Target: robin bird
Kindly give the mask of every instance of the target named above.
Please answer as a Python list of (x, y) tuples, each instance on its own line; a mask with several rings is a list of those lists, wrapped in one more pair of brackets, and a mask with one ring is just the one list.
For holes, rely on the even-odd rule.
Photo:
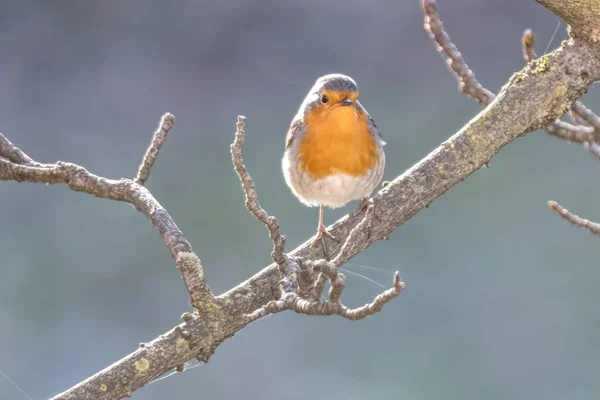
[(336, 239), (327, 231), (323, 221), (323, 207), (338, 208), (354, 200), (360, 200), (360, 209), (367, 205), (369, 196), (381, 181), (385, 164), (384, 141), (373, 119), (358, 100), (359, 93), (356, 82), (348, 76), (340, 74), (330, 74), (318, 78), (302, 103), (291, 123), (287, 134), (282, 166), (285, 181), (297, 198), (307, 206), (319, 206), (319, 218), (316, 238), (311, 241), (311, 246), (321, 239), (325, 247), (324, 236)]

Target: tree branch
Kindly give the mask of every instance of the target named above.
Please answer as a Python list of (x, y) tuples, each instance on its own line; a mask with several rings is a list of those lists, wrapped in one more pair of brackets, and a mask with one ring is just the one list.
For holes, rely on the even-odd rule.
[(245, 140), (245, 116), (237, 116), (235, 139), (230, 148), (235, 171), (240, 179), (245, 196), (245, 204), (247, 209), (261, 222), (267, 227), (273, 246), (272, 258), (279, 266), (282, 274), (287, 274), (287, 262), (285, 252), (285, 238), (280, 232), (279, 224), (276, 218), (267, 214), (267, 212), (259, 205), (257, 193), (255, 189), (255, 185), (243, 162), (242, 151), (242, 146)]
[(43, 165), (34, 161), (26, 154), (22, 150), (11, 143), (7, 138), (0, 134), (0, 157), (4, 157), (9, 161), (18, 164), (28, 166), (41, 166)]
[[(554, 124), (545, 129), (550, 133), (559, 138), (572, 142), (576, 142), (583, 143), (584, 147), (588, 149), (593, 156), (600, 160), (600, 145), (596, 142), (600, 142), (600, 118), (582, 103), (578, 101), (576, 101), (570, 111), (571, 118), (575, 124), (575, 126), (557, 120)], [(569, 222), (579, 227), (583, 227), (596, 234), (600, 234), (600, 224), (588, 220), (577, 216), (571, 213), (555, 201), (549, 201), (548, 204), (555, 212)], [(524, 31), (522, 38), (522, 46), (523, 56), (526, 62), (531, 62), (536, 56), (534, 49), (535, 37), (531, 28)]]
[(159, 232), (176, 262), (185, 283), (191, 299), (190, 303), (194, 308), (201, 309), (214, 302), (214, 297), (204, 279), (202, 266), (199, 259), (193, 252), (191, 246), (168, 213), (146, 188), (129, 179), (114, 180), (103, 178), (91, 173), (81, 166), (60, 161), (54, 164), (43, 164), (34, 161), (14, 145), (0, 133), (0, 180), (22, 182), (43, 183), (50, 184), (65, 183), (74, 191), (84, 192), (98, 197), (130, 203), (139, 211), (146, 216)]
[[(342, 244), (332, 243), (331, 254), (337, 253), (335, 266), (343, 264), (377, 240), (384, 238), (414, 215), (485, 164), (506, 145), (529, 132), (547, 126), (564, 113), (592, 82), (600, 78), (600, 53), (592, 41), (574, 39), (545, 57), (542, 64), (532, 63), (513, 76), (497, 96), (477, 85), (472, 74), (456, 50), (450, 54), (452, 68), (462, 81), (462, 86), (466, 92), (488, 106), (457, 133), (375, 195), (371, 202), (378, 211), (378, 224), (371, 224), (368, 234), (361, 233), (370, 210), (348, 214), (327, 230), (336, 236), (349, 238)], [(281, 269), (276, 264), (270, 265), (246, 281), (215, 298), (203, 278), (200, 262), (185, 239), (168, 214), (144, 187), (129, 179), (111, 180), (99, 177), (76, 165), (68, 163), (40, 164), (28, 158), (0, 136), (0, 180), (6, 180), (68, 184), (71, 189), (101, 197), (130, 203), (147, 216), (158, 229), (177, 262), (191, 295), (195, 313), (184, 313), (182, 323), (108, 367), (53, 398), (64, 400), (98, 400), (117, 399), (127, 396), (165, 372), (175, 369), (180, 370), (184, 363), (195, 358), (206, 363), (219, 345), (249, 323), (248, 315), (269, 305), (294, 298), (309, 308), (324, 306), (299, 295), (292, 290), (281, 295), (280, 283)], [(306, 242), (288, 255), (288, 260), (294, 261), (288, 272), (316, 268), (333, 283), (327, 301), (339, 303), (344, 278), (331, 265), (320, 262), (325, 256), (318, 246), (312, 247)], [(394, 287), (378, 296), (372, 303), (352, 311), (346, 310), (338, 313), (346, 318), (357, 319), (376, 311), (402, 288), (399, 276), (394, 274)], [(431, 16), (435, 11), (435, 1), (422, 0), (431, 32), (442, 25)], [(551, 3), (565, 3), (561, 11), (578, 6), (583, 0), (556, 0)], [(313, 283), (313, 289), (321, 290), (325, 280), (320, 278)], [(577, 24), (582, 19), (573, 18), (573, 29), (584, 32)], [(278, 237), (274, 230), (271, 237)]]
[[(461, 54), (444, 29), (443, 24), (438, 14), (435, 0), (422, 0), (425, 17), (425, 29), (437, 45), (437, 49), (446, 55), (448, 64), (459, 83), (459, 90), (466, 93), (476, 101), (487, 106), (494, 99), (494, 94), (483, 87), (476, 79), (474, 74), (468, 67)], [(571, 142), (581, 143), (596, 157), (600, 160), (600, 146), (595, 142), (600, 142), (600, 118), (580, 102), (576, 100), (570, 111), (575, 126), (557, 119), (551, 124), (545, 127), (546, 132), (558, 138)], [(526, 29), (523, 34), (521, 43), (523, 59), (528, 63), (529, 70), (535, 73), (545, 73), (549, 68), (550, 56), (545, 56), (536, 60), (537, 56), (534, 49), (535, 35), (531, 29)], [(566, 219), (580, 226), (589, 227), (592, 222), (572, 215), (554, 201), (551, 207)], [(567, 5), (568, 1), (547, 0), (561, 12), (569, 14), (570, 7), (577, 7), (573, 4)], [(597, 40), (591, 40), (592, 44), (586, 43), (592, 51), (600, 52), (600, 47), (594, 44)], [(581, 65), (577, 71), (582, 77), (590, 73)], [(579, 15), (583, 9), (571, 9), (575, 15)], [(588, 21), (581, 16), (570, 20)], [(564, 73), (570, 75), (574, 72), (567, 68)], [(512, 79), (521, 80), (519, 74), (515, 74)], [(598, 19), (594, 19), (594, 23), (598, 24)], [(592, 1), (596, 7), (598, 2)], [(553, 87), (550, 81), (548, 87)], [(571, 40), (570, 45), (576, 44)], [(580, 225), (573, 221), (580, 221)]]
[(548, 201), (548, 206), (567, 221), (576, 226), (584, 228), (595, 234), (600, 235), (600, 224), (586, 219), (573, 214), (556, 202), (554, 201)]
[[(576, 101), (570, 111), (571, 116), (576, 126), (557, 120), (551, 125), (546, 127), (546, 131), (553, 136), (572, 142), (587, 144), (595, 140), (598, 141), (600, 137), (600, 118), (584, 105), (580, 102)], [(531, 29), (526, 29), (522, 36), (522, 48), (523, 56), (526, 62), (535, 62), (536, 55), (534, 50), (535, 40), (535, 35)]]
[(135, 178), (135, 182), (143, 186), (149, 177), (151, 169), (155, 162), (159, 152), (167, 138), (167, 135), (172, 128), (175, 122), (175, 118), (172, 113), (167, 113), (162, 116), (157, 129), (154, 134), (150, 145), (147, 150), (139, 167)]
[[(400, 279), (398, 270), (394, 273), (393, 286), (379, 295), (370, 303), (355, 309), (349, 308), (341, 302), (341, 296), (344, 289), (344, 275), (338, 272), (338, 267), (343, 264), (342, 260), (347, 254), (349, 244), (361, 239), (361, 235), (369, 235), (370, 225), (373, 215), (374, 205), (370, 204), (367, 208), (363, 218), (349, 233), (337, 256), (331, 262), (325, 259), (301, 261), (305, 270), (300, 273), (311, 275), (312, 290), (305, 291), (309, 295), (304, 297), (296, 292), (288, 292), (284, 291), (284, 295), (280, 300), (272, 301), (247, 316), (247, 324), (267, 315), (287, 310), (292, 310), (298, 313), (310, 315), (331, 315), (336, 314), (351, 320), (357, 320), (365, 318), (381, 310), (385, 304), (400, 294), (405, 286)], [(319, 299), (327, 279), (331, 282), (331, 286), (327, 300), (321, 304)]]
[(535, 0), (553, 12), (564, 20), (570, 26), (570, 36), (575, 39), (580, 39), (591, 43), (600, 44), (600, 2), (597, 0)]

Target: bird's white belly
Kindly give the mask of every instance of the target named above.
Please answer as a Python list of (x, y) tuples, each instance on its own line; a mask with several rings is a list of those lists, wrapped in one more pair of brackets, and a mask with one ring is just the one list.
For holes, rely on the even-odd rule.
[(380, 181), (383, 173), (383, 163), (380, 163), (368, 173), (366, 175), (357, 177), (342, 173), (330, 175), (319, 179), (315, 179), (299, 169), (297, 164), (290, 161), (286, 154), (283, 159), (283, 170), (286, 182), (298, 199), (307, 205), (312, 206), (322, 205), (334, 208), (340, 207), (351, 201), (370, 196), (373, 191)]

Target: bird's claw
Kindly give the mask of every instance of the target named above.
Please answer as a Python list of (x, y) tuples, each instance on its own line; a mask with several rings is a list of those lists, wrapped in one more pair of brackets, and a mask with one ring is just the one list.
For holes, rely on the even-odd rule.
[(336, 237), (327, 231), (327, 229), (324, 224), (320, 224), (318, 228), (316, 236), (309, 242), (309, 247), (313, 247), (320, 242), (323, 248), (323, 250), (327, 259), (329, 258), (327, 245), (325, 239), (327, 237), (333, 240), (337, 241)]

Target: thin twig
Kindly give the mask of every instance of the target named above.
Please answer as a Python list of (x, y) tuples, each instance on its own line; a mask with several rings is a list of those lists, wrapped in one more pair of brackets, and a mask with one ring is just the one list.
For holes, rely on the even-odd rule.
[(594, 138), (596, 142), (600, 142), (600, 117), (594, 113), (588, 108), (580, 102), (576, 102), (576, 106), (577, 106), (576, 110), (578, 117), (594, 128), (595, 132), (595, 138)]
[(593, 140), (594, 136), (594, 132), (593, 128), (581, 125), (575, 126), (559, 120), (545, 128), (548, 133), (558, 138), (571, 142), (581, 143), (585, 143)]
[(16, 164), (28, 166), (35, 166), (39, 167), (43, 165), (36, 162), (32, 159), (19, 148), (9, 141), (5, 136), (0, 133), (0, 157), (3, 157)]
[(600, 235), (600, 224), (586, 219), (573, 214), (556, 202), (554, 201), (548, 201), (548, 206), (566, 220), (575, 226), (582, 227), (586, 229), (595, 234)]
[(464, 92), (478, 102), (484, 105), (488, 105), (493, 99), (495, 95), (490, 91), (485, 88), (477, 81), (473, 72), (468, 66), (459, 51), (443, 28), (443, 24), (437, 12), (437, 3), (433, 0), (422, 0), (422, 6), (425, 13), (425, 21), (424, 26), (429, 35), (437, 44), (437, 48), (439, 52), (443, 52), (447, 57), (447, 63), (450, 69), (454, 74), (459, 83), (459, 91)]
[(242, 148), (245, 138), (245, 117), (240, 115), (237, 118), (235, 138), (231, 146), (231, 155), (235, 171), (240, 179), (245, 196), (245, 204), (247, 209), (261, 222), (268, 228), (273, 245), (272, 257), (275, 262), (280, 268), (282, 275), (285, 276), (288, 271), (285, 253), (285, 238), (280, 232), (280, 228), (277, 220), (274, 216), (270, 216), (260, 205), (254, 182), (246, 168), (243, 161)]
[(393, 278), (393, 287), (378, 295), (372, 302), (360, 307), (354, 309), (350, 309), (343, 307), (340, 311), (340, 315), (345, 318), (352, 320), (359, 320), (380, 311), (386, 303), (396, 297), (404, 290), (405, 284), (400, 279), (399, 272), (395, 271)]
[(311, 300), (320, 300), (322, 294), (326, 283), (327, 283), (328, 279), (328, 278), (325, 274), (321, 273), (319, 273), (319, 274), (312, 289), (311, 296), (307, 298)]
[(585, 126), (589, 126), (589, 125), (581, 116), (577, 114), (575, 110), (572, 108), (573, 109), (569, 110), (569, 115), (571, 119), (576, 126), (578, 125)]
[(143, 186), (149, 177), (152, 168), (155, 162), (159, 152), (166, 140), (168, 134), (175, 122), (175, 118), (173, 114), (169, 113), (165, 113), (161, 118), (157, 129), (154, 133), (150, 145), (144, 154), (142, 162), (139, 167), (135, 178), (135, 182)]
[(589, 143), (584, 143), (584, 146), (589, 150), (591, 154), (597, 158), (599, 161), (600, 159), (600, 145), (596, 142), (587, 142)]
[(535, 37), (534, 33), (530, 28), (524, 31), (522, 38), (522, 51), (523, 57), (526, 62), (530, 62), (537, 57), (534, 49)]

